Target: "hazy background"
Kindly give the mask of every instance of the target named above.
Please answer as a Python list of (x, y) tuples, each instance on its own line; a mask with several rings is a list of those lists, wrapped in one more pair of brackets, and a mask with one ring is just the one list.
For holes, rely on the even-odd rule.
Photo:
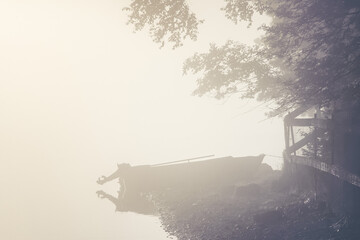
[(109, 173), (116, 169), (116, 163), (128, 162), (133, 165), (157, 163), (212, 154), (219, 156), (237, 156), (265, 154), (281, 155), (283, 147), (282, 123), (280, 119), (264, 121), (264, 105), (250, 101), (241, 101), (235, 97), (222, 101), (218, 101), (208, 97), (198, 98), (190, 95), (195, 88), (195, 80), (182, 74), (182, 64), (184, 59), (196, 51), (205, 51), (211, 42), (223, 43), (230, 38), (251, 44), (258, 35), (255, 29), (247, 29), (242, 25), (236, 26), (229, 22), (219, 10), (223, 5), (222, 1), (191, 0), (190, 6), (205, 22), (200, 28), (200, 34), (197, 42), (187, 42), (184, 47), (174, 51), (166, 47), (161, 50), (144, 32), (132, 34), (132, 26), (126, 26), (126, 15), (122, 10), (129, 2), (121, 0), (22, 0), (0, 0), (0, 156), (1, 162), (0, 239), (114, 239), (119, 236), (125, 239), (135, 239), (153, 235), (155, 240), (165, 236), (158, 227), (157, 218), (145, 217), (140, 218), (133, 214), (114, 214), (115, 207), (96, 198), (95, 191), (100, 188), (95, 182), (98, 176)]

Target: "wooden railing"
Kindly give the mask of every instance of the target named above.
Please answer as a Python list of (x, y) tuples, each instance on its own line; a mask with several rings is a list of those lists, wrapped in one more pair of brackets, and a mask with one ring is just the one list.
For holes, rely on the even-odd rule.
[(330, 174), (340, 179), (358, 187), (360, 187), (360, 177), (348, 171), (347, 171), (341, 167), (333, 164), (331, 164), (310, 158), (299, 156), (294, 156), (288, 155), (285, 151), (284, 153), (284, 158), (287, 162), (297, 164), (303, 165), (315, 168), (316, 169)]
[[(312, 107), (310, 106), (305, 106), (297, 109), (287, 115), (284, 119), (285, 143), (284, 159), (287, 163), (304, 165), (332, 175), (355, 186), (360, 187), (360, 178), (359, 176), (348, 171), (339, 165), (331, 164), (319, 160), (316, 155), (316, 151), (313, 157), (309, 157), (299, 156), (295, 152), (301, 149), (316, 138), (316, 129), (321, 128), (326, 130), (330, 130), (332, 126), (331, 120), (318, 118), (319, 113), (315, 114), (314, 118), (296, 118), (300, 115)], [(294, 126), (307, 127), (313, 127), (315, 131), (307, 135), (303, 138), (296, 142), (293, 128)]]

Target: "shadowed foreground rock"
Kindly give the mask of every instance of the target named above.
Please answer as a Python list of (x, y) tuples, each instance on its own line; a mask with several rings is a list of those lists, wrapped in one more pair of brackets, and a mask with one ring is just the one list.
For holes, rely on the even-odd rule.
[(314, 193), (299, 194), (289, 193), (289, 189), (281, 187), (280, 172), (266, 170), (266, 165), (261, 169), (266, 171), (251, 183), (242, 184), (216, 190), (206, 189), (196, 192), (184, 189), (173, 189), (153, 195), (153, 197), (158, 207), (163, 226), (170, 234), (175, 236), (180, 240), (184, 240), (241, 239), (245, 240), (262, 239), (292, 239), (352, 239), (360, 239), (359, 223), (358, 218), (353, 218), (339, 214), (335, 214), (326, 203), (320, 200), (314, 200)]

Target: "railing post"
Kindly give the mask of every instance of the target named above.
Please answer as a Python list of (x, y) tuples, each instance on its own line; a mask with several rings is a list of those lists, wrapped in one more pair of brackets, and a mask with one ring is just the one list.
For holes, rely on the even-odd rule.
[[(292, 124), (290, 128), (291, 130), (291, 135), (292, 141), (292, 145), (295, 145), (295, 137), (293, 129), (293, 128)], [(296, 157), (296, 151), (295, 149), (294, 154)]]

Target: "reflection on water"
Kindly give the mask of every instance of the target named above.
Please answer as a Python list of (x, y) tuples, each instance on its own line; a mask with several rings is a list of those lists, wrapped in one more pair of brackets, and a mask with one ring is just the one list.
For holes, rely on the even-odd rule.
[[(117, 196), (112, 195), (102, 190), (96, 192), (98, 197), (112, 203), (115, 207), (115, 211), (119, 213), (119, 217), (126, 221), (126, 223), (131, 228), (138, 228), (138, 231), (132, 231), (127, 237), (130, 239), (140, 240), (145, 239), (155, 240), (168, 239), (177, 239), (176, 237), (170, 236), (162, 229), (160, 221), (156, 215), (157, 215), (156, 207), (147, 194), (139, 191), (134, 191), (127, 189), (123, 177), (123, 169), (129, 167), (125, 164), (118, 165), (118, 169), (113, 173), (107, 177), (103, 176), (98, 179), (97, 183), (101, 185), (112, 180), (118, 180), (119, 187), (117, 192)], [(119, 226), (120, 228), (124, 228), (125, 232), (128, 228), (123, 226)]]
[(154, 204), (148, 197), (144, 192), (132, 188), (128, 189), (125, 181), (126, 172), (130, 169), (130, 164), (118, 164), (118, 167), (116, 171), (107, 177), (103, 176), (98, 179), (97, 183), (101, 185), (108, 182), (113, 180), (118, 179), (119, 187), (117, 198), (101, 190), (97, 192), (98, 197), (109, 200), (111, 202), (115, 205), (115, 211), (124, 212), (132, 212), (140, 214), (149, 215), (156, 215), (156, 210)]
[(140, 214), (149, 215), (154, 215), (156, 214), (156, 210), (154, 204), (147, 197), (147, 196), (140, 193), (130, 194), (125, 194), (123, 195), (119, 190), (118, 195), (117, 199), (113, 196), (104, 192), (105, 191), (99, 190), (101, 191), (97, 191), (98, 197), (102, 198), (103, 199), (107, 199), (115, 205), (115, 211), (124, 212), (132, 212)]
[[(156, 216), (156, 211), (153, 203), (144, 196), (140, 194), (131, 196), (126, 194), (123, 196), (119, 190), (117, 198), (101, 190), (96, 192), (99, 198), (108, 200), (108, 201), (115, 205), (115, 209), (116, 213), (113, 213), (108, 209), (104, 209), (107, 211), (106, 215), (110, 215), (110, 219), (114, 218), (114, 221), (120, 224), (112, 224), (113, 227), (118, 228), (121, 232), (121, 239), (148, 240), (170, 240), (168, 239), (176, 240), (177, 237), (169, 236), (161, 226), (160, 219)], [(103, 239), (116, 239), (110, 236), (109, 235)], [(117, 216), (111, 216), (114, 214)]]

